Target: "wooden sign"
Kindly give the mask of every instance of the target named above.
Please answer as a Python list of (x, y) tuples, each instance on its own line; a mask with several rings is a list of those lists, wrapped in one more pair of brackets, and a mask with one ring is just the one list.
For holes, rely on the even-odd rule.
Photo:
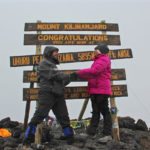
[[(58, 58), (61, 64), (62, 63), (71, 63), (76, 62), (91, 61), (94, 57), (94, 52), (92, 51), (88, 51), (84, 52), (80, 52), (64, 53), (60, 53), (58, 57)], [(10, 65), (11, 67), (26, 66), (32, 66), (33, 64), (37, 64), (43, 59), (43, 55), (25, 55), (23, 56), (11, 56), (10, 59)], [(109, 55), (111, 59), (118, 59), (133, 58), (131, 49), (117, 49), (115, 50), (110, 50)]]
[(24, 45), (96, 45), (100, 43), (106, 43), (108, 45), (120, 45), (120, 36), (118, 35), (108, 35), (100, 34), (102, 35), (96, 34), (77, 34), (25, 34), (24, 37)]
[(44, 23), (25, 23), (25, 31), (119, 31), (118, 24), (110, 23), (46, 23), (42, 22)]
[[(37, 77), (37, 72), (31, 71), (24, 71), (23, 74), (23, 82), (26, 83), (34, 82), (38, 82)], [(126, 78), (125, 69), (112, 69), (112, 75), (111, 80), (126, 80)], [(65, 74), (69, 74), (74, 72), (78, 70), (62, 70)], [(85, 80), (78, 78), (72, 81), (73, 82), (78, 82), (85, 81)]]
[[(65, 90), (65, 99), (81, 99), (88, 98), (89, 96), (89, 94), (87, 92), (87, 87), (83, 86), (78, 86), (80, 87), (66, 87)], [(23, 91), (23, 100), (38, 100), (38, 96), (39, 88), (24, 88)], [(112, 85), (112, 90), (113, 92), (112, 97), (123, 97), (128, 96), (127, 89), (127, 85)]]

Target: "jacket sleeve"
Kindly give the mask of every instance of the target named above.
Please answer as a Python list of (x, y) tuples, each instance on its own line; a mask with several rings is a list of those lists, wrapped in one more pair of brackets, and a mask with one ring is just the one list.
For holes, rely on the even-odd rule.
[(107, 66), (107, 61), (103, 59), (102, 59), (96, 63), (93, 67), (85, 69), (80, 70), (76, 73), (78, 74), (80, 78), (86, 79), (90, 79), (93, 78), (105, 70)]

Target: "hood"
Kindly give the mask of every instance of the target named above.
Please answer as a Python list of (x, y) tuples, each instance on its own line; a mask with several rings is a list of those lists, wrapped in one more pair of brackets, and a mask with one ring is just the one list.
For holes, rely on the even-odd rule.
[(45, 58), (47, 58), (51, 57), (51, 56), (54, 51), (58, 51), (60, 50), (56, 47), (50, 46), (46, 46), (48, 47), (45, 47), (43, 54)]

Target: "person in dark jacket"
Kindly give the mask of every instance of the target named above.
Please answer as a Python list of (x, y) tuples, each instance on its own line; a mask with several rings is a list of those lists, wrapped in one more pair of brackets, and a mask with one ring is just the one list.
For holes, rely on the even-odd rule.
[(60, 124), (63, 130), (65, 140), (66, 139), (69, 145), (73, 142), (73, 130), (70, 125), (70, 121), (66, 104), (64, 97), (64, 89), (66, 85), (70, 83), (70, 75), (67, 75), (60, 71), (58, 71), (57, 66), (55, 66), (59, 64), (58, 57), (58, 53), (59, 49), (55, 47), (49, 46), (47, 46), (44, 50), (44, 59), (40, 62), (37, 70), (38, 74), (39, 84), (40, 88), (39, 93), (38, 107), (35, 112), (25, 132), (24, 144), (25, 143), (30, 143), (34, 141), (35, 134), (36, 130), (36, 126), (43, 121), (43, 119), (47, 117), (50, 110), (52, 110)]
[(92, 116), (91, 120), (90, 125), (87, 129), (87, 133), (90, 135), (95, 135), (97, 131), (96, 130), (98, 126), (100, 118), (100, 112), (103, 116), (104, 122), (103, 134), (107, 137), (110, 138), (112, 125), (111, 117), (108, 104), (108, 99), (111, 95), (112, 94), (111, 85), (111, 62), (109, 56), (107, 55), (109, 51), (108, 45), (101, 43), (95, 47), (95, 52), (94, 50), (95, 56), (94, 61), (90, 68), (80, 70), (72, 74), (71, 73), (72, 78), (77, 76), (88, 81), (88, 92), (90, 95), (92, 106)]

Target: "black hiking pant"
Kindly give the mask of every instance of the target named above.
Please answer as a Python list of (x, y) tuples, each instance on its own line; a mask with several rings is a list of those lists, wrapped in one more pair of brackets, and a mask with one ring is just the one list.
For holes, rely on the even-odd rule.
[(106, 135), (111, 135), (112, 125), (111, 115), (109, 110), (108, 97), (109, 97), (108, 95), (100, 94), (92, 94), (91, 96), (90, 94), (92, 106), (92, 116), (90, 124), (90, 127), (97, 128), (100, 120), (100, 112), (102, 115), (104, 120), (103, 124), (104, 122), (103, 129), (103, 134)]
[(33, 117), (32, 118), (30, 123), (28, 124), (32, 124), (36, 126), (37, 124), (41, 123), (44, 119), (45, 118), (47, 117), (50, 110), (52, 110), (58, 121), (62, 127), (62, 128), (69, 127), (70, 127), (70, 121), (67, 108), (66, 103), (64, 97), (64, 95), (60, 96), (54, 94), (46, 91), (40, 91), (39, 94), (39, 102), (38, 107), (35, 112)]

